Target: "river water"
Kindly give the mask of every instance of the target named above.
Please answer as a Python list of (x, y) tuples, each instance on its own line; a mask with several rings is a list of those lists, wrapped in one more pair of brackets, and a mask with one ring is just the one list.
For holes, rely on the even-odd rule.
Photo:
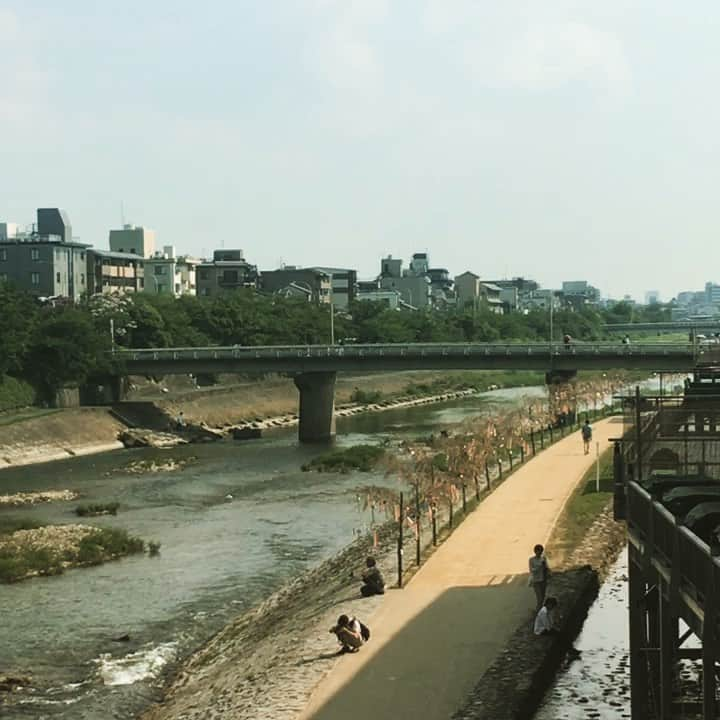
[[(355, 495), (358, 486), (391, 482), (379, 475), (303, 473), (299, 467), (324, 449), (298, 445), (294, 431), (278, 431), (261, 440), (186, 446), (164, 451), (145, 449), (122, 451), (0, 472), (0, 493), (67, 488), (81, 492), (83, 503), (118, 501), (122, 505), (116, 517), (92, 518), (91, 524), (121, 527), (146, 540), (155, 540), (163, 545), (159, 557), (135, 556), (100, 566), (69, 571), (60, 577), (40, 578), (13, 585), (0, 585), (0, 671), (34, 676), (33, 690), (13, 693), (1, 714), (7, 718), (94, 720), (133, 718), (158, 694), (165, 673), (240, 612), (261, 600), (294, 576), (335, 554), (370, 524)], [(541, 387), (492, 391), (469, 399), (338, 419), (337, 444), (377, 443), (424, 435), (528, 395), (541, 395)], [(74, 523), (76, 501), (1, 511), (46, 523)], [(184, 469), (170, 472), (135, 474), (126, 471), (131, 462), (169, 459), (190, 460)], [(131, 642), (116, 643), (113, 638), (129, 633)]]

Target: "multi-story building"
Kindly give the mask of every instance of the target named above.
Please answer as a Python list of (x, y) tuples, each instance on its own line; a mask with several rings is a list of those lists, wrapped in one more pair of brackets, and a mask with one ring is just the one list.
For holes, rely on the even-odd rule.
[(596, 305), (600, 300), (600, 291), (591, 285), (586, 281), (564, 281), (562, 284), (562, 301), (565, 306), (576, 310), (588, 305)]
[(329, 274), (331, 279), (332, 301), (335, 308), (346, 310), (357, 297), (358, 288), (357, 271), (352, 269), (345, 268), (323, 267), (316, 266), (313, 269)]
[(197, 294), (201, 296), (214, 296), (220, 293), (245, 288), (257, 288), (259, 276), (256, 266), (245, 261), (242, 249), (226, 250), (214, 250), (212, 261), (204, 261), (199, 263), (196, 268), (197, 278)]
[(454, 277), (454, 285), (458, 308), (462, 309), (468, 306), (476, 306), (481, 295), (481, 286), (480, 277), (471, 271), (467, 271)]
[(720, 285), (716, 284), (712, 282), (707, 282), (705, 285), (705, 303), (712, 305), (720, 305)]
[(149, 258), (155, 255), (155, 231), (142, 227), (125, 224), (122, 229), (110, 230), (109, 237), (109, 246), (111, 251), (121, 253), (125, 253), (137, 255), (144, 258)]
[(5, 281), (38, 297), (63, 297), (77, 302), (87, 291), (86, 276), (86, 253), (89, 246), (72, 240), (72, 230), (66, 213), (56, 208), (44, 208), (37, 211), (37, 229), (30, 233), (17, 233), (0, 241), (0, 282)]
[(174, 246), (163, 246), (163, 252), (157, 252), (150, 258), (144, 259), (144, 291), (152, 294), (193, 295), (197, 294), (197, 269), (202, 263), (197, 259), (176, 255)]
[(89, 295), (137, 292), (144, 291), (144, 259), (135, 254), (92, 249), (87, 249), (87, 291)]
[(4, 222), (0, 222), (0, 241), (5, 241), (9, 239), (15, 238), (19, 233), (19, 225), (15, 223)]
[(303, 290), (307, 292), (310, 300), (316, 303), (330, 303), (332, 294), (332, 274), (317, 268), (298, 268), (291, 265), (280, 269), (272, 271), (262, 271), (260, 278), (260, 287), (264, 292), (282, 294), (288, 296), (301, 294)]
[(659, 291), (655, 290), (650, 290), (645, 292), (645, 304), (648, 305), (658, 304), (660, 301), (660, 295)]

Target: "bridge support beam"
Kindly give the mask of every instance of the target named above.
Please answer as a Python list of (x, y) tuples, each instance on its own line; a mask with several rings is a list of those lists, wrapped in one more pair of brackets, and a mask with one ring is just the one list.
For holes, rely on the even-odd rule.
[(334, 395), (336, 376), (336, 372), (307, 372), (299, 374), (294, 377), (294, 382), (300, 393), (299, 406), (299, 442), (310, 443), (327, 442), (335, 437)]

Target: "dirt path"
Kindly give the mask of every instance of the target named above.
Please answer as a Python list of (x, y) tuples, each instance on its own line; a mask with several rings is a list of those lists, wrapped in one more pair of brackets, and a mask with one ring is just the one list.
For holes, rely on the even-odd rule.
[[(526, 620), (533, 606), (534, 597), (527, 585), (527, 561), (535, 542), (546, 543), (566, 501), (594, 460), (594, 453), (584, 456), (578, 432), (545, 450), (509, 478), (473, 512), (425, 564), (404, 590), (389, 592), (368, 622), (372, 629), (372, 640), (357, 654), (342, 657), (316, 689), (298, 720), (350, 720), (410, 718), (446, 720), (463, 702), (486, 668), (492, 663), (519, 624)], [(620, 426), (611, 419), (595, 424), (593, 447), (598, 440), (601, 452), (609, 446), (609, 438), (619, 435)], [(552, 567), (552, 547), (548, 554)]]

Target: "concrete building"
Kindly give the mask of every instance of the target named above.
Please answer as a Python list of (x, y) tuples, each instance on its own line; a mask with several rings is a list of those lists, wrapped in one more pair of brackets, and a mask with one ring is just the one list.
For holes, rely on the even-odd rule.
[(552, 307), (554, 311), (563, 306), (559, 296), (559, 291), (551, 289), (538, 288), (531, 293), (524, 301), (524, 305), (523, 310), (548, 310)]
[(280, 269), (272, 271), (262, 271), (260, 277), (260, 288), (267, 293), (276, 293), (288, 296), (298, 295), (298, 288), (303, 288), (307, 291), (312, 302), (326, 304), (331, 302), (332, 288), (331, 273), (315, 268), (297, 268), (290, 265)]
[(596, 305), (600, 300), (600, 291), (591, 285), (586, 281), (564, 281), (562, 284), (562, 301), (565, 306), (576, 310), (588, 305)]
[(389, 309), (396, 310), (402, 307), (410, 307), (405, 303), (403, 303), (399, 293), (393, 290), (383, 290), (375, 289), (360, 292), (357, 297), (358, 301), (380, 302), (386, 305)]
[(220, 293), (246, 288), (257, 288), (259, 276), (256, 266), (245, 261), (242, 249), (222, 250), (213, 251), (213, 261), (203, 261), (197, 265), (197, 294), (205, 297), (214, 296)]
[(645, 304), (648, 305), (658, 304), (660, 301), (660, 295), (659, 291), (655, 290), (650, 290), (645, 292)]
[(454, 277), (454, 285), (458, 308), (463, 309), (467, 306), (476, 306), (481, 295), (481, 288), (480, 277), (471, 271), (467, 271)]
[(162, 252), (157, 252), (150, 258), (144, 259), (144, 291), (152, 294), (193, 295), (197, 294), (197, 268), (202, 264), (199, 260), (185, 256), (177, 257), (174, 246), (164, 246)]
[(427, 253), (414, 253), (410, 262), (409, 273), (416, 276), (424, 276), (429, 274), (429, 258)]
[(331, 277), (332, 301), (334, 307), (344, 310), (348, 308), (352, 302), (356, 300), (358, 290), (357, 271), (352, 269), (345, 268), (323, 267), (316, 266), (313, 269), (329, 274)]
[(402, 266), (403, 262), (402, 259), (394, 258), (390, 254), (385, 258), (381, 259), (381, 266), (380, 277), (394, 277), (398, 278), (402, 276)]
[(504, 310), (503, 303), (501, 297), (502, 289), (498, 286), (492, 283), (483, 282), (481, 285), (481, 297), (483, 302), (491, 312), (498, 314), (503, 314)]
[(539, 285), (536, 281), (522, 277), (515, 277), (510, 279), (490, 280), (488, 282), (501, 288), (501, 299), (504, 304), (506, 311), (523, 310), (531, 308), (535, 305), (531, 300), (532, 294), (539, 289)]
[(89, 295), (100, 294), (126, 293), (141, 292), (144, 288), (144, 259), (130, 253), (118, 253), (104, 250), (88, 249), (86, 254), (87, 260), (87, 291)]
[(431, 286), (430, 279), (426, 276), (403, 275), (402, 277), (381, 277), (380, 282), (381, 289), (394, 291), (398, 292), (402, 300), (409, 305), (415, 308), (424, 309), (431, 305)]
[(711, 305), (720, 305), (720, 285), (716, 284), (712, 282), (707, 282), (705, 285), (705, 300), (706, 304)]
[(4, 222), (0, 222), (0, 241), (6, 241), (14, 238), (18, 235), (20, 230), (19, 225), (15, 223)]
[(155, 255), (155, 231), (143, 227), (126, 224), (122, 229), (110, 230), (109, 237), (109, 246), (111, 251), (115, 252), (133, 254), (145, 258), (149, 258)]
[(37, 231), (30, 233), (19, 233), (0, 241), (0, 282), (8, 282), (38, 297), (63, 297), (77, 302), (87, 291), (86, 275), (87, 269), (86, 253), (88, 245), (72, 241), (71, 227), (66, 212), (53, 208), (44, 208), (37, 211), (38, 216)]

